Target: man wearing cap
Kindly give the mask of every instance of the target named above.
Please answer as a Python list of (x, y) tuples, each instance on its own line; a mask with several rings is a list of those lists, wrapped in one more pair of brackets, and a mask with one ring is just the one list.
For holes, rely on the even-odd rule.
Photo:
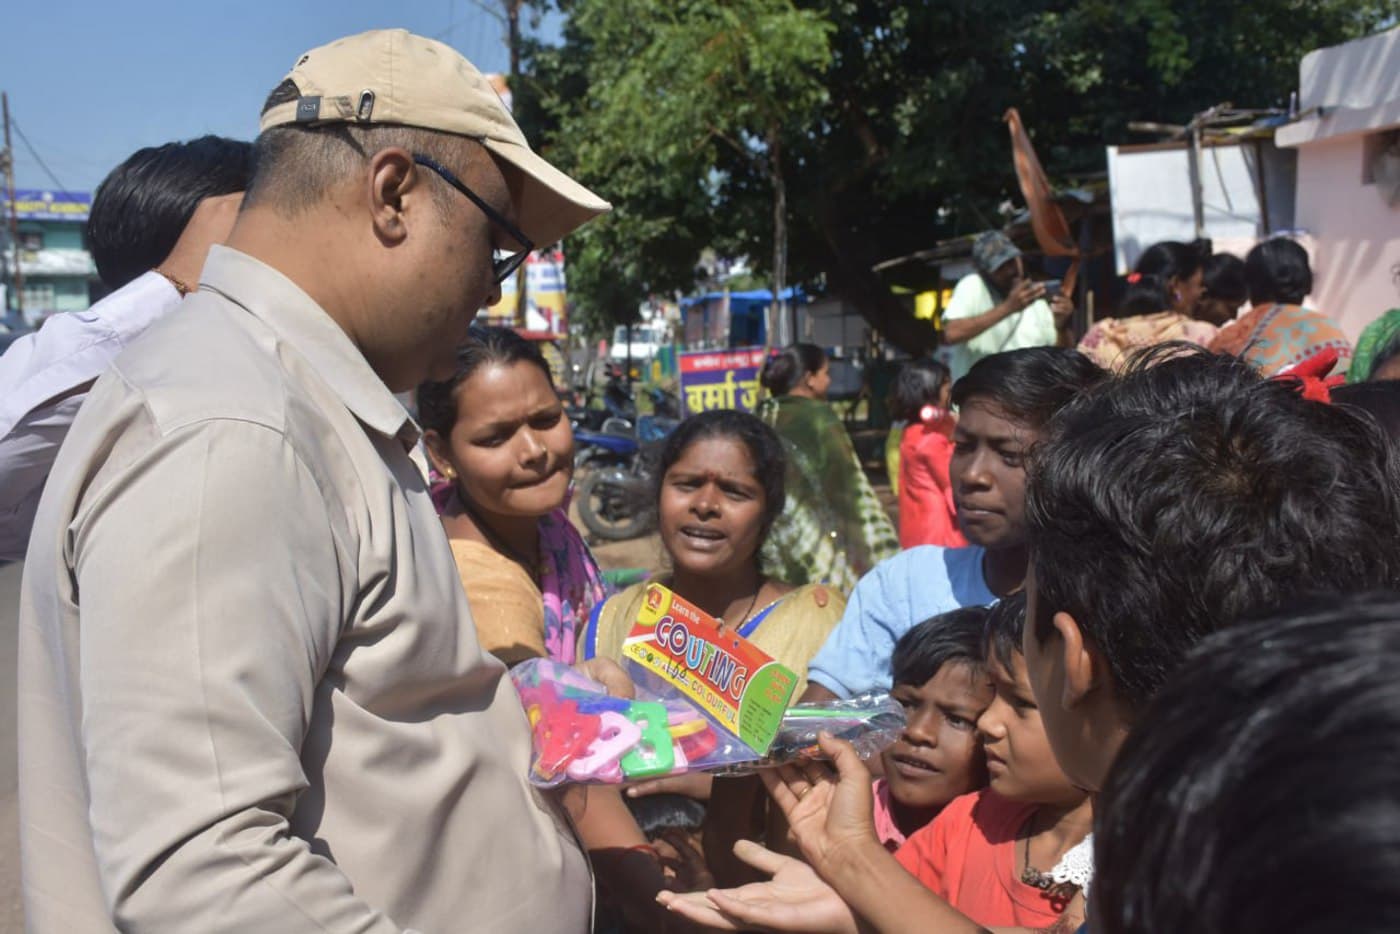
[(985, 356), (1010, 350), (1040, 346), (1073, 346), (1069, 328), (1073, 307), (1067, 298), (1057, 295), (1050, 304), (1046, 302), (1044, 285), (1025, 279), (1020, 251), (1006, 235), (998, 231), (987, 231), (977, 237), (971, 254), (976, 271), (958, 281), (944, 313), (944, 342), (953, 349), (950, 363), (953, 379), (961, 378), (973, 364)]
[(528, 785), (529, 727), (503, 667), (480, 649), (458, 575), (415, 457), (418, 430), (392, 394), (450, 375), (469, 324), (532, 245), (548, 245), (609, 206), (535, 155), (485, 79), (450, 47), (399, 31), (378, 31), (343, 39), (302, 56), (263, 112), (254, 177), (227, 246), (212, 248), (196, 293), (121, 354), (94, 386), (61, 451), (38, 510), (35, 541), (26, 565), (20, 612), (20, 790), (23, 891), (28, 926), (34, 931), (585, 931), (591, 919), (591, 878), (567, 819)]

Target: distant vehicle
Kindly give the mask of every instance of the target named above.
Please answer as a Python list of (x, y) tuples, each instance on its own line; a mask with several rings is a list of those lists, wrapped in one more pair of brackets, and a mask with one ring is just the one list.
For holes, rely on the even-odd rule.
[(614, 362), (624, 363), (630, 358), (633, 363), (645, 363), (651, 360), (667, 341), (666, 327), (662, 326), (643, 324), (632, 325), (630, 344), (628, 340), (628, 327), (620, 325), (615, 328), (609, 350), (609, 359)]

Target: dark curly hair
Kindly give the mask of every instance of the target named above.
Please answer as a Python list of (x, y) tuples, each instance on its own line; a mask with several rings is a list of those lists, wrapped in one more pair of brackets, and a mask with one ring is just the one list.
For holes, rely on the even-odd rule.
[(1214, 933), (1277, 930), (1374, 934), (1400, 929), (1400, 702), (1400, 601), (1391, 593), (1328, 598), (1321, 606), (1291, 609), (1287, 615), (1230, 628), (1203, 641), (1169, 681), (1127, 738), (1095, 803), (1093, 915), (1096, 929), (1111, 934), (1194, 931)]
[(1053, 637), (1052, 614), (1068, 612), (1106, 659), (1119, 697), (1141, 710), (1194, 644), (1211, 632), (1241, 620), (1274, 611), (1310, 593), (1346, 593), (1400, 584), (1400, 470), (1390, 444), (1376, 423), (1338, 406), (1303, 399), (1294, 383), (1265, 379), (1245, 361), (1172, 342), (1137, 353), (1120, 376), (1068, 404), (1051, 422), (1029, 465), (1026, 512), (1029, 543), (1037, 580), (1036, 635), (1043, 642)]

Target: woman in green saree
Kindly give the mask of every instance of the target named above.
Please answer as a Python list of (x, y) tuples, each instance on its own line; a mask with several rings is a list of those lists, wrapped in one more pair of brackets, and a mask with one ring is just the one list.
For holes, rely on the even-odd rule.
[(780, 351), (766, 361), (760, 380), (772, 396), (761, 404), (757, 414), (781, 436), (788, 458), (786, 506), (770, 532), (763, 550), (764, 566), (771, 575), (794, 584), (824, 583), (846, 594), (875, 564), (900, 550), (894, 527), (866, 477), (843, 424), (825, 401), (830, 382), (829, 361), (820, 347), (800, 342)]

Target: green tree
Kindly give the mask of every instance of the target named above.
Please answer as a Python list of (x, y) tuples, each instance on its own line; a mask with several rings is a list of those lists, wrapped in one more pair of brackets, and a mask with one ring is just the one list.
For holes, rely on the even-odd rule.
[[(1282, 105), (1296, 85), (1298, 62), (1308, 50), (1366, 34), (1395, 19), (1395, 0), (951, 0), (911, 3), (892, 0), (694, 0), (668, 5), (659, 0), (565, 0), (569, 20), (561, 48), (532, 50), (525, 62), (530, 131), (557, 159), (619, 205), (614, 216), (571, 239), (571, 290), (591, 304), (689, 286), (701, 247), (748, 256), (788, 281), (818, 282), (847, 299), (892, 341), (912, 351), (930, 345), (934, 335), (871, 269), (874, 263), (1000, 223), (994, 207), (1006, 198), (1019, 201), (1002, 112), (1019, 106), (1051, 177), (1103, 170), (1105, 144), (1132, 140), (1126, 125), (1136, 119), (1183, 123), (1195, 112), (1227, 99), (1241, 106)], [(784, 274), (774, 207), (784, 197), (790, 222), (788, 273)]]
[(774, 292), (785, 288), (788, 250), (787, 168), (782, 147), (816, 117), (825, 98), (821, 78), (828, 65), (827, 24), (816, 12), (796, 10), (789, 0), (738, 0), (728, 3), (645, 0), (581, 0), (561, 5), (570, 14), (563, 50), (532, 49), (536, 79), (529, 119), (546, 125), (553, 152), (586, 182), (606, 191), (617, 207), (612, 216), (580, 233), (571, 243), (571, 288), (587, 305), (607, 309), (601, 320), (622, 320), (647, 291), (691, 287), (700, 247), (732, 239), (724, 213), (729, 163), (737, 163), (767, 196), (769, 223), (739, 239), (768, 244)]

